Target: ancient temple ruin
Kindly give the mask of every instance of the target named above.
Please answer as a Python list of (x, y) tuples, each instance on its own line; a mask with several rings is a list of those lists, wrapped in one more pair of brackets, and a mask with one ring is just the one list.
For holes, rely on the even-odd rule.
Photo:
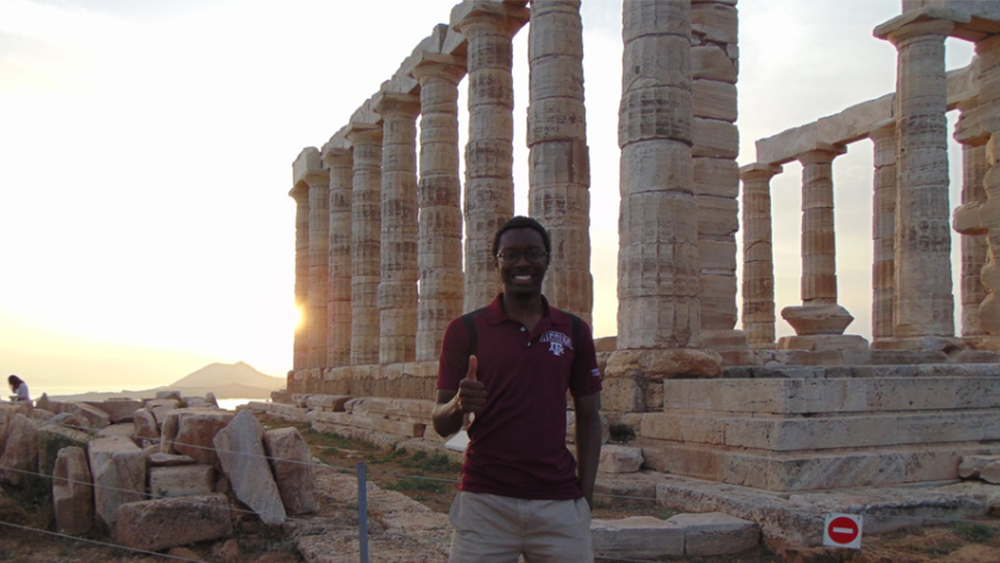
[[(623, 3), (624, 58), (618, 136), (621, 152), (617, 337), (599, 342), (604, 379), (603, 414), (611, 424), (633, 430), (644, 468), (774, 491), (796, 491), (954, 479), (962, 456), (1000, 452), (1000, 389), (995, 380), (1000, 348), (1000, 273), (995, 262), (1000, 251), (1000, 178), (994, 137), (1000, 126), (1000, 0), (902, 0), (902, 13), (873, 31), (898, 49), (896, 91), (757, 142), (757, 157), (741, 168), (737, 162), (737, 0), (630, 0)], [(490, 249), (493, 233), (513, 212), (512, 145), (523, 141), (529, 146), (529, 211), (552, 232), (553, 253), (544, 291), (553, 304), (589, 320), (593, 303), (589, 236), (590, 188), (582, 55), (580, 0), (465, 0), (402, 63), (321, 148), (305, 148), (294, 162), (291, 195), (297, 204), (295, 299), (305, 318), (297, 333), (287, 392), (432, 401), (443, 328), (453, 317), (488, 304), (498, 290)], [(832, 162), (861, 138), (875, 143), (871, 340), (850, 333), (851, 314), (838, 302)], [(776, 312), (769, 181), (793, 160), (802, 163), (801, 300)], [(530, 94), (526, 140), (513, 138), (512, 37), (523, 30), (529, 34)], [(944, 40), (950, 36), (974, 42), (977, 56), (968, 68), (945, 73)], [(947, 162), (947, 110), (962, 111), (955, 137), (965, 148), (962, 163)], [(948, 201), (948, 166), (964, 167), (963, 202)], [(952, 289), (951, 252), (963, 253), (962, 291)], [(468, 88), (469, 122), (460, 125), (457, 101), (461, 85)], [(796, 335), (775, 339), (778, 314), (794, 328)], [(408, 424), (410, 433), (436, 439), (430, 426)], [(468, 144), (458, 147), (459, 126), (468, 127)], [(953, 324), (957, 296), (962, 320), (959, 332)]]

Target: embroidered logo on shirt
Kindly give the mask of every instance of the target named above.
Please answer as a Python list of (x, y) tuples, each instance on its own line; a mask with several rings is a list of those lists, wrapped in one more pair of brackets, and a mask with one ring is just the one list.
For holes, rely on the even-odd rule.
[(549, 330), (541, 335), (540, 342), (547, 342), (550, 344), (549, 351), (556, 356), (562, 356), (565, 352), (565, 348), (573, 349), (572, 342), (568, 336), (560, 332)]
[(596, 368), (592, 370), (592, 376), (595, 377), (599, 377), (600, 375), (599, 369), (597, 368)]

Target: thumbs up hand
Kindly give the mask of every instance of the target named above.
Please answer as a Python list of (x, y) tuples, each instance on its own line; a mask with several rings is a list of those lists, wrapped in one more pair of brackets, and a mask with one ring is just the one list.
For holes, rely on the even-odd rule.
[(485, 385), (477, 380), (477, 375), (478, 363), (476, 355), (469, 356), (469, 367), (466, 377), (460, 383), (458, 392), (456, 405), (459, 411), (465, 414), (474, 414), (479, 412), (484, 408), (486, 401), (486, 394)]

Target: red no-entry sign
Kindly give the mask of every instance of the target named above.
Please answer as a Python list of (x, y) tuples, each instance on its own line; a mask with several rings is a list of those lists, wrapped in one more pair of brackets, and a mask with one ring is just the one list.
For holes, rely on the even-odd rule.
[(843, 514), (827, 514), (825, 521), (823, 546), (855, 548), (860, 548), (862, 529), (862, 517), (859, 515)]

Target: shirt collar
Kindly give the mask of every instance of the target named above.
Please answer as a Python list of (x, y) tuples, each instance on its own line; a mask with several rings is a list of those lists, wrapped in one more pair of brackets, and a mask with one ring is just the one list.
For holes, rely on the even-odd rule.
[[(501, 291), (497, 296), (485, 309), (485, 322), (490, 325), (495, 325), (508, 320), (514, 320), (505, 314), (502, 306), (503, 294)], [(542, 319), (548, 319), (549, 323), (553, 324), (564, 321), (563, 316), (555, 313), (560, 313), (558, 309), (552, 309), (544, 295), (542, 295), (543, 314)]]

